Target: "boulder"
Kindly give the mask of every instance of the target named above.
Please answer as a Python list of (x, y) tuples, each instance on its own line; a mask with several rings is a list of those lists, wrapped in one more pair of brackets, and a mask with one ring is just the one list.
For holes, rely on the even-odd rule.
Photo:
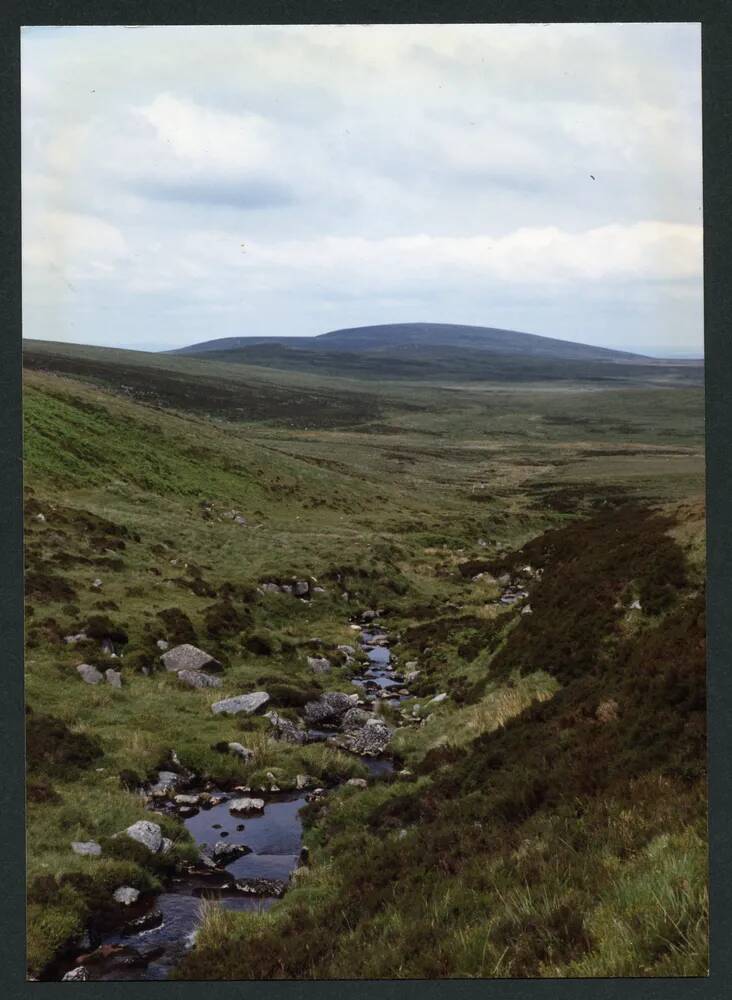
[(246, 797), (242, 797), (229, 801), (229, 812), (236, 814), (241, 814), (263, 812), (265, 803), (263, 799), (259, 798)]
[(330, 661), (324, 657), (307, 657), (307, 664), (314, 673), (320, 674), (329, 672), (332, 668)]
[(268, 593), (272, 593), (279, 592), (280, 588), (278, 584), (271, 582), (268, 582), (261, 584), (260, 588), (263, 592)]
[(244, 879), (238, 879), (235, 884), (237, 889), (241, 892), (251, 895), (269, 897), (281, 897), (287, 888), (288, 882), (284, 880), (263, 878), (248, 878)]
[(342, 692), (327, 692), (320, 696), (319, 700), (306, 703), (304, 711), (304, 717), (307, 725), (316, 725), (322, 723), (328, 723), (339, 722), (348, 710), (357, 704), (358, 698), (357, 694), (350, 695)]
[(125, 830), (125, 834), (130, 838), (144, 845), (152, 853), (158, 853), (161, 849), (163, 841), (161, 827), (156, 823), (146, 820), (140, 820), (129, 827)]
[(120, 672), (109, 667), (105, 672), (105, 676), (107, 683), (114, 687), (118, 688), (122, 688), (122, 676)]
[(308, 581), (299, 580), (293, 585), (292, 590), (295, 596), (302, 597), (307, 596), (310, 590), (310, 585)]
[(232, 715), (243, 713), (248, 714), (252, 714), (268, 703), (270, 697), (268, 693), (260, 691), (250, 693), (229, 698), (212, 704), (211, 709), (215, 715), (223, 714)]
[(363, 727), (371, 717), (370, 713), (361, 708), (354, 706), (346, 711), (342, 719), (342, 729), (357, 729)]
[(174, 795), (174, 802), (179, 806), (195, 806), (199, 805), (200, 799), (199, 795), (182, 794)]
[(317, 779), (312, 776), (305, 774), (297, 774), (295, 781), (297, 790), (303, 790), (314, 787), (317, 783)]
[(275, 732), (274, 733), (275, 738), (291, 744), (297, 745), (304, 744), (307, 735), (292, 722), (280, 716), (275, 712), (268, 712), (267, 716)]
[(103, 675), (95, 666), (83, 663), (76, 667), (77, 671), (84, 682), (95, 685), (101, 683), (104, 679)]
[(246, 761), (250, 761), (255, 755), (253, 750), (245, 747), (240, 742), (228, 742), (228, 750)]
[(222, 683), (221, 679), (210, 675), (198, 670), (182, 670), (177, 672), (177, 677), (180, 682), (190, 687), (195, 688), (220, 687)]
[(134, 904), (138, 900), (140, 893), (138, 889), (128, 886), (123, 886), (116, 889), (113, 894), (114, 901), (123, 905), (128, 906)]
[(251, 848), (242, 844), (232, 844), (225, 841), (218, 841), (211, 850), (211, 856), (215, 864), (219, 866), (224, 866), (241, 857), (251, 852)]
[(221, 664), (214, 657), (202, 650), (188, 643), (176, 646), (161, 655), (161, 660), (166, 670), (172, 672), (177, 672), (183, 670), (200, 670), (206, 667), (210, 669), (221, 669)]
[(392, 737), (392, 730), (381, 719), (373, 718), (365, 725), (359, 729), (349, 731), (340, 735), (333, 740), (336, 745), (351, 752), (366, 756), (378, 756), (384, 752)]
[(351, 656), (352, 657), (356, 655), (356, 649), (351, 645), (345, 644), (341, 644), (337, 646), (337, 650), (347, 656)]
[(364, 789), (368, 787), (368, 783), (366, 779), (360, 778), (350, 778), (346, 783), (346, 785), (357, 788)]
[(163, 652), (167, 651), (169, 648), (169, 643), (163, 639), (158, 639), (156, 643), (157, 648)]
[(183, 782), (183, 778), (177, 773), (170, 771), (158, 771), (158, 781), (150, 787), (150, 794), (156, 797), (165, 797), (174, 789)]
[(102, 848), (98, 843), (92, 841), (88, 842), (72, 842), (71, 845), (72, 849), (77, 855), (86, 856), (98, 856), (102, 854)]
[(90, 977), (87, 969), (83, 966), (79, 966), (65, 973), (61, 981), (88, 981)]

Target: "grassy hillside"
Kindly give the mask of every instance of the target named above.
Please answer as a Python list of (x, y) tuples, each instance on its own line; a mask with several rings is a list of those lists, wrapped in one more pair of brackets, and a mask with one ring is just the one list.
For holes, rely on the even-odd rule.
[[(256, 786), (271, 770), (284, 790), (303, 772), (324, 781), (368, 774), (360, 759), (322, 744), (290, 746), (271, 739), (265, 719), (212, 716), (210, 691), (186, 689), (158, 668), (157, 640), (194, 641), (225, 663), (218, 697), (266, 687), (276, 710), (295, 720), (305, 700), (323, 690), (351, 690), (346, 668), (315, 676), (306, 655), (352, 640), (347, 619), (367, 607), (383, 608), (399, 637), (398, 657), (420, 663), (410, 707), (445, 692), (423, 725), (399, 725), (394, 756), (413, 776), (372, 781), (363, 793), (343, 787), (306, 810), (310, 868), (266, 915), (210, 911), (182, 978), (618, 975), (701, 974), (705, 967), (706, 859), (703, 754), (703, 408), (700, 390), (638, 387), (589, 392), (584, 385), (483, 388), (462, 384), (390, 386), (162, 356), (34, 344), (27, 353), (25, 394), (27, 619), (29, 967), (37, 974), (122, 884), (153, 890), (195, 851), (179, 820), (159, 819), (175, 846), (163, 863), (111, 837), (145, 815), (133, 787), (176, 756), (198, 775)], [(74, 668), (80, 662), (109, 666), (94, 634), (117, 634), (123, 688), (84, 685)], [(531, 564), (530, 615), (496, 603), (501, 575)], [(308, 603), (257, 590), (262, 580), (314, 577), (325, 591)], [(94, 839), (105, 847), (102, 858), (78, 857), (68, 843)], [(249, 763), (215, 748), (238, 739), (257, 751)], [(63, 639), (84, 629), (90, 639), (75, 646)]]

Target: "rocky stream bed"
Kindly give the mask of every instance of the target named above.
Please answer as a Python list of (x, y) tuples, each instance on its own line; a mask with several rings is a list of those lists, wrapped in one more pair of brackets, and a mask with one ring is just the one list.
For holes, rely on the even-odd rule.
[[(71, 981), (164, 980), (195, 942), (203, 899), (214, 899), (227, 909), (253, 911), (269, 909), (286, 891), (299, 867), (307, 864), (307, 850), (303, 848), (300, 811), (307, 802), (327, 797), (334, 789), (318, 787), (315, 778), (298, 774), (295, 791), (280, 791), (274, 782), (265, 790), (242, 786), (220, 787), (178, 771), (160, 772), (157, 783), (143, 790), (151, 820), (136, 824), (147, 837), (159, 813), (177, 814), (200, 849), (198, 862), (176, 872), (160, 894), (141, 894), (129, 887), (119, 887), (108, 913), (92, 918), (80, 944), (46, 969), (41, 979)], [(387, 750), (394, 730), (373, 710), (381, 701), (395, 706), (409, 696), (406, 676), (394, 669), (390, 635), (371, 611), (351, 623), (355, 646), (339, 647), (354, 672), (351, 682), (362, 690), (362, 696), (329, 691), (304, 709), (304, 729), (272, 712), (267, 713), (276, 738), (292, 743), (323, 741), (360, 757), (369, 770), (369, 779), (350, 779), (349, 784), (360, 788), (391, 773), (395, 767)], [(96, 853), (91, 845), (76, 845), (77, 853)], [(229, 744), (233, 752), (250, 753), (238, 744)], [(165, 842), (154, 849), (166, 851)]]

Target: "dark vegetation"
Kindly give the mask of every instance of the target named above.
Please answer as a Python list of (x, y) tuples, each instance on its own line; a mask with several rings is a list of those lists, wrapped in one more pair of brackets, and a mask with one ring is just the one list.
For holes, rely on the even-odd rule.
[[(496, 573), (529, 562), (544, 572), (530, 593), (534, 614), (520, 618), (491, 662), (488, 678), (494, 682), (512, 671), (547, 670), (563, 683), (558, 695), (538, 702), (500, 728), (464, 745), (433, 750), (415, 765), (421, 781), (394, 789), (360, 808), (309, 808), (307, 817), (334, 867), (337, 888), (319, 898), (293, 895), (277, 922), (252, 925), (247, 933), (191, 953), (181, 972), (191, 978), (279, 978), (340, 975), (444, 977), (462, 973), (450, 936), (453, 922), (490, 921), (490, 954), (503, 953), (502, 975), (524, 977), (546, 975), (551, 969), (580, 969), (607, 946), (593, 911), (614, 886), (614, 868), (599, 860), (612, 855), (625, 864), (651, 850), (658, 834), (677, 835), (692, 827), (704, 839), (703, 801), (705, 773), (705, 638), (703, 594), (686, 590), (683, 557), (668, 533), (672, 520), (652, 510), (629, 506), (547, 533), (491, 566)], [(661, 967), (694, 940), (704, 910), (698, 887), (679, 875), (677, 906), (682, 916), (661, 916), (650, 942), (638, 927), (641, 975)], [(435, 620), (403, 637), (435, 644), (454, 639), (455, 627), (476, 627), (469, 617)], [(619, 628), (623, 609), (615, 603), (633, 593), (644, 595), (651, 618), (641, 632)], [(535, 899), (526, 911), (517, 904), (517, 879)], [(385, 853), (385, 839), (403, 829), (409, 833)], [(385, 928), (392, 926), (400, 938), (396, 948)]]

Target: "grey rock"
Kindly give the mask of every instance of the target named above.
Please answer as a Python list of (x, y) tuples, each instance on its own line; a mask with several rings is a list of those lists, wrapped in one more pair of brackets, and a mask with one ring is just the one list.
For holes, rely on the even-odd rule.
[(301, 597), (305, 596), (309, 593), (310, 589), (310, 585), (307, 581), (299, 580), (294, 584), (292, 589), (295, 596)]
[(105, 676), (107, 683), (114, 687), (118, 688), (122, 688), (122, 676), (120, 672), (109, 667), (105, 672)]
[(363, 727), (371, 717), (370, 713), (361, 708), (354, 706), (346, 711), (342, 719), (342, 729), (357, 729)]
[(366, 779), (360, 778), (350, 778), (346, 783), (346, 785), (357, 788), (364, 789), (368, 787), (368, 783)]
[(46, 522), (46, 518), (44, 514), (39, 512), (39, 513), (35, 515), (35, 520), (40, 523), (44, 523)]
[(177, 672), (183, 670), (200, 670), (206, 667), (210, 669), (217, 669), (222, 666), (214, 657), (202, 650), (190, 644), (181, 644), (166, 652), (160, 657), (166, 671)]
[(336, 745), (351, 752), (366, 756), (378, 756), (384, 752), (392, 737), (392, 731), (381, 719), (373, 718), (360, 729), (349, 731), (339, 735), (333, 741)]
[(225, 841), (218, 841), (211, 850), (211, 856), (215, 864), (220, 866), (224, 866), (245, 855), (251, 853), (251, 848), (242, 844), (232, 844)]
[(177, 677), (179, 681), (187, 686), (194, 688), (199, 688), (220, 687), (222, 683), (221, 679), (197, 670), (181, 670), (177, 672)]
[(102, 638), (100, 645), (101, 651), (106, 655), (114, 655), (114, 647), (112, 641), (108, 638)]
[(72, 842), (71, 845), (72, 849), (77, 855), (86, 856), (98, 856), (102, 854), (102, 848), (98, 843), (92, 841), (88, 842)]
[(241, 814), (263, 812), (265, 804), (263, 799), (250, 797), (240, 797), (229, 802), (229, 812), (236, 814)]
[(102, 581), (100, 578), (96, 578), (92, 583), (91, 586), (93, 589), (98, 590), (102, 588)]
[(296, 790), (303, 790), (314, 787), (317, 783), (317, 779), (312, 776), (305, 774), (298, 774), (296, 777)]
[(169, 649), (169, 643), (163, 639), (159, 639), (156, 643), (157, 648), (164, 652)]
[(358, 698), (357, 694), (350, 695), (342, 692), (326, 692), (316, 701), (309, 702), (305, 705), (304, 714), (305, 721), (309, 725), (339, 721), (346, 712), (357, 704)]
[(330, 661), (324, 657), (307, 657), (308, 666), (312, 669), (314, 673), (320, 674), (329, 672), (332, 668)]
[(292, 594), (293, 589), (292, 585), (283, 584), (279, 588), (282, 593)]
[(304, 744), (307, 735), (292, 722), (280, 716), (275, 712), (270, 712), (266, 715), (275, 731), (274, 734), (275, 738), (291, 744), (297, 745)]
[(445, 701), (448, 696), (445, 692), (436, 695), (427, 702), (428, 705), (434, 705), (439, 704)]
[(288, 883), (284, 879), (254, 878), (237, 879), (236, 883), (236, 888), (240, 891), (249, 895), (271, 897), (281, 897), (286, 890)]
[(138, 889), (128, 886), (123, 886), (116, 889), (113, 894), (113, 899), (120, 904), (127, 906), (133, 904), (138, 900), (140, 893)]
[(85, 632), (81, 632), (79, 633), (65, 636), (63, 640), (65, 644), (70, 645), (74, 645), (79, 642), (84, 641), (88, 638)]
[(125, 830), (125, 834), (130, 838), (144, 845), (152, 853), (157, 853), (161, 850), (162, 844), (162, 832), (160, 826), (153, 822), (146, 820), (140, 820), (129, 827)]
[(356, 652), (355, 648), (351, 645), (345, 644), (341, 644), (337, 646), (337, 650), (349, 656), (355, 656)]
[(173, 841), (169, 838), (163, 836), (160, 851), (161, 854), (167, 854), (173, 847)]
[(271, 582), (262, 583), (260, 588), (263, 592), (267, 593), (271, 593), (280, 592), (280, 588), (278, 584)]
[(183, 782), (183, 778), (178, 774), (170, 771), (158, 771), (158, 781), (150, 788), (150, 794), (156, 797), (165, 796)]
[(255, 755), (253, 750), (245, 747), (240, 742), (231, 742), (227, 744), (230, 751), (244, 760), (247, 761), (251, 760)]
[(200, 795), (178, 794), (174, 796), (175, 805), (184, 806), (197, 806), (200, 801)]
[(104, 679), (104, 677), (100, 671), (95, 667), (88, 664), (82, 663), (77, 666), (77, 670), (82, 680), (87, 683), (95, 685), (101, 683)]
[(252, 714), (269, 702), (270, 698), (268, 693), (260, 691), (250, 693), (229, 698), (212, 704), (211, 709), (215, 715), (223, 714), (234, 715), (242, 713), (248, 714)]
[(89, 981), (90, 978), (88, 970), (83, 966), (79, 966), (65, 973), (61, 981), (71, 982), (76, 981)]

